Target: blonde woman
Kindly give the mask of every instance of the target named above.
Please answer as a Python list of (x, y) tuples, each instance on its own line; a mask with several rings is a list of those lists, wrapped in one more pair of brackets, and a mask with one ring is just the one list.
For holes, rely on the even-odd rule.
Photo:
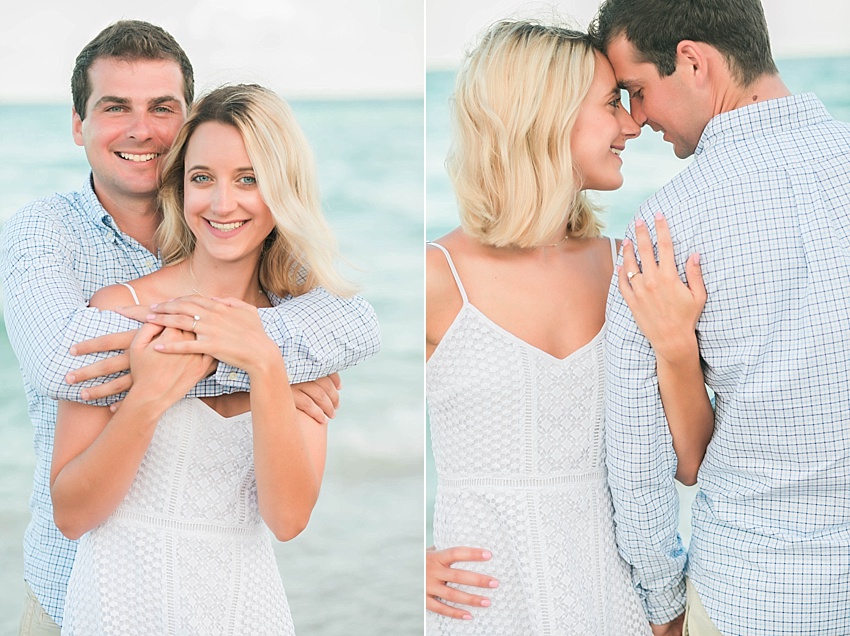
[[(430, 634), (526, 634), (637, 635), (651, 632), (626, 565), (617, 554), (604, 454), (603, 417), (605, 306), (617, 254), (616, 241), (601, 236), (601, 223), (583, 191), (617, 189), (622, 183), (620, 153), (641, 130), (620, 103), (620, 92), (607, 59), (592, 48), (586, 34), (531, 22), (504, 21), (490, 28), (459, 70), (454, 98), (453, 144), (447, 164), (457, 197), (462, 225), (427, 248), (427, 393), (438, 484), (434, 524), (435, 547), (427, 555), (427, 616)], [(626, 245), (622, 286), (662, 359), (673, 361), (658, 373), (674, 436), (683, 441), (683, 465), (700, 460), (713, 422), (696, 351), (695, 325), (704, 301), (704, 289), (683, 286), (670, 262), (645, 260), (641, 274), (631, 245)], [(690, 281), (700, 281), (696, 259), (687, 267)], [(657, 226), (665, 250), (670, 240), (662, 219)], [(645, 226), (637, 235), (648, 241)]]
[[(164, 220), (157, 236), (166, 267), (128, 284), (109, 286), (95, 293), (90, 304), (104, 310), (131, 304), (152, 305), (178, 296), (199, 295), (197, 316), (173, 318), (175, 326), (143, 325), (129, 350), (134, 384), (118, 410), (68, 402), (60, 402), (51, 475), (55, 523), (68, 538), (81, 538), (68, 590), (62, 634), (160, 634), (295, 633), (266, 527), (283, 542), (294, 537), (306, 526), (319, 492), (325, 461), (326, 429), (295, 410), (286, 370), (278, 349), (264, 332), (256, 308), (270, 306), (268, 295), (300, 294), (317, 285), (344, 295), (351, 290), (333, 269), (334, 239), (320, 211), (310, 150), (287, 105), (273, 93), (255, 85), (219, 88), (198, 101), (164, 162), (160, 195)], [(209, 398), (183, 398), (188, 390), (208, 372), (213, 358), (194, 351), (197, 342), (209, 337), (212, 324), (226, 324), (213, 357), (247, 371), (252, 391)], [(212, 313), (226, 314), (225, 322), (208, 320)]]

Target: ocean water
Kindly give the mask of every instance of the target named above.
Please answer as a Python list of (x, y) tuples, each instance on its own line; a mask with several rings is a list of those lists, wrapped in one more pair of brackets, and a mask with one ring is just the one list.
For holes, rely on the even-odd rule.
[[(669, 144), (662, 140), (661, 135), (646, 128), (637, 139), (629, 141), (623, 154), (624, 186), (618, 191), (594, 193), (594, 197), (606, 210), (604, 217), (607, 235), (621, 237), (640, 204), (687, 166), (688, 160), (680, 160), (675, 157)], [(451, 71), (427, 72), (426, 82), (426, 237), (432, 241), (458, 225), (456, 204), (444, 164), (450, 141), (448, 100), (453, 90), (455, 73)], [(814, 92), (822, 101), (832, 116), (838, 120), (850, 122), (850, 57), (777, 60), (777, 65), (786, 84), (793, 93)], [(432, 542), (431, 522), (436, 484), (436, 478), (429, 437), (427, 441), (426, 462), (426, 541)], [(690, 538), (690, 506), (696, 489), (680, 487), (680, 531), (685, 542)]]
[[(423, 325), (423, 107), (421, 99), (366, 101), (295, 101), (291, 104), (315, 151), (325, 210), (351, 268), (347, 274), (362, 285), (362, 293), (376, 309), (382, 328), (382, 353), (343, 374), (342, 409), (330, 426), (328, 461), (321, 495), (308, 529), (292, 542), (276, 545), (278, 560), (299, 636), (404, 635), (422, 633), (423, 453), (424, 446), (422, 341)], [(69, 105), (0, 105), (0, 150), (5, 158), (0, 175), (0, 224), (25, 202), (56, 191), (78, 190), (89, 172), (83, 150), (72, 143)], [(28, 506), (34, 461), (31, 431), (17, 362), (0, 322), (0, 508), (0, 635), (16, 634), (22, 604), (22, 536), (29, 517)]]

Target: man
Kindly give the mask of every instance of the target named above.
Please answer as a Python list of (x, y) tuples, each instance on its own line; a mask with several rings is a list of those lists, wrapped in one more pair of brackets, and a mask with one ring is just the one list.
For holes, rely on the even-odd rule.
[[(73, 563), (76, 544), (62, 537), (53, 522), (49, 478), (57, 399), (77, 400), (107, 396), (127, 389), (133, 380), (128, 374), (82, 391), (65, 383), (64, 375), (76, 365), (68, 349), (95, 336), (103, 337), (73, 347), (76, 353), (126, 349), (133, 335), (125, 331), (138, 324), (116, 314), (87, 309), (86, 300), (100, 287), (145, 275), (160, 266), (153, 237), (159, 223), (156, 202), (157, 168), (183, 121), (193, 97), (194, 83), (191, 63), (174, 39), (159, 27), (136, 21), (121, 21), (103, 30), (78, 56), (72, 79), (74, 141), (85, 148), (92, 172), (81, 191), (38, 200), (20, 210), (5, 224), (1, 249), (7, 331), (22, 368), (35, 435), (37, 465), (31, 507), (33, 518), (25, 535), (25, 575), (28, 597), (21, 634), (59, 634), (68, 577)], [(260, 312), (268, 334), (281, 346), (292, 382), (318, 379), (357, 362), (378, 350), (379, 338), (374, 312), (362, 298), (339, 299), (319, 289)], [(195, 387), (194, 395), (212, 395), (249, 389), (245, 373), (220, 363), (214, 375)], [(128, 369), (127, 355), (118, 355), (70, 373), (71, 382)], [(193, 316), (198, 308), (190, 298), (162, 304), (156, 311), (183, 314), (215, 323), (216, 315)], [(335, 388), (327, 380), (323, 386), (335, 401)], [(318, 395), (315, 386), (306, 392)]]
[[(655, 634), (680, 634), (689, 634), (829, 635), (850, 633), (850, 360), (850, 293), (845, 278), (850, 230), (850, 126), (834, 121), (814, 95), (791, 96), (772, 61), (765, 18), (759, 0), (606, 0), (590, 29), (600, 49), (608, 55), (620, 85), (629, 92), (634, 120), (662, 132), (680, 159), (694, 155), (693, 163), (641, 207), (638, 216), (649, 225), (656, 211), (666, 215), (675, 243), (675, 260), (681, 274), (688, 254), (700, 253), (708, 300), (697, 329), (706, 382), (716, 393), (715, 431), (699, 472), (699, 490), (693, 508), (693, 531), (687, 558), (676, 531), (678, 503), (673, 484), (676, 462), (657, 387), (655, 357), (614, 284), (609, 299), (607, 357), (607, 439), (609, 472), (620, 551), (633, 568), (633, 579)], [(638, 273), (630, 277), (633, 288), (645, 283)], [(634, 225), (626, 235), (634, 240)]]

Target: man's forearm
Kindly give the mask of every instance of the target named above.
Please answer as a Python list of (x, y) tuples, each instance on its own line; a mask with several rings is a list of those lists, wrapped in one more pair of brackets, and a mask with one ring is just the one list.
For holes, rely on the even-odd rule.
[[(374, 310), (366, 300), (359, 296), (343, 298), (332, 295), (323, 289), (318, 288), (301, 296), (284, 299), (276, 307), (259, 310), (265, 331), (281, 350), (289, 378), (293, 384), (317, 379), (348, 368), (377, 353), (380, 348), (380, 330)], [(215, 379), (221, 385), (240, 390), (249, 390), (247, 374), (227, 365), (219, 364)]]
[(617, 541), (622, 557), (633, 567), (633, 581), (641, 597), (650, 622), (659, 625), (670, 622), (683, 612), (685, 602), (684, 570), (686, 558), (678, 533), (678, 500), (674, 484), (676, 459), (658, 391), (655, 373), (655, 359), (649, 344), (638, 329), (617, 289), (613, 288), (607, 311), (606, 374), (606, 439), (609, 482), (614, 504)]

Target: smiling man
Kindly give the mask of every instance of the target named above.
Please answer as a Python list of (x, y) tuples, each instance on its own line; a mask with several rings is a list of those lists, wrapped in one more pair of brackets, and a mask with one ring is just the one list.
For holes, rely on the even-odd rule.
[[(59, 634), (68, 579), (77, 544), (64, 538), (54, 524), (49, 482), (57, 399), (80, 401), (80, 389), (65, 383), (65, 374), (80, 363), (68, 352), (72, 345), (94, 337), (135, 329), (139, 324), (114, 313), (86, 308), (87, 301), (99, 288), (145, 275), (161, 266), (153, 236), (160, 222), (156, 199), (158, 167), (186, 116), (194, 94), (193, 67), (176, 41), (161, 28), (139, 21), (121, 21), (104, 29), (78, 56), (72, 78), (74, 142), (84, 147), (92, 172), (80, 191), (43, 198), (22, 208), (4, 226), (1, 248), (7, 331), (23, 372), (35, 438), (36, 468), (31, 506), (32, 518), (25, 535), (24, 575), (27, 585), (27, 603), (20, 634)], [(260, 310), (265, 329), (282, 350), (291, 382), (314, 380), (347, 367), (378, 351), (379, 333), (373, 310), (361, 297), (341, 298), (317, 289), (296, 298), (285, 298), (276, 308)], [(196, 386), (192, 395), (207, 396), (249, 389), (246, 373), (219, 362), (215, 375)], [(75, 379), (128, 369), (127, 355), (118, 355), (96, 363), (86, 371), (75, 371)], [(107, 384), (84, 390), (81, 397), (103, 396), (127, 389), (133, 379), (125, 374)], [(125, 333), (101, 338), (86, 350), (126, 349), (131, 339)], [(191, 301), (168, 303), (169, 309), (185, 312)], [(221, 320), (211, 313), (203, 321)], [(213, 350), (215, 338), (206, 341)]]
[[(599, 48), (609, 56), (619, 83), (629, 91), (634, 120), (663, 134), (679, 158), (694, 157), (690, 165), (642, 206), (637, 216), (652, 226), (655, 213), (664, 212), (673, 235), (680, 274), (689, 254), (699, 252), (708, 299), (697, 329), (706, 382), (716, 393), (715, 431), (699, 472), (692, 536), (687, 556), (677, 533), (676, 460), (658, 392), (655, 357), (614, 284), (607, 311), (607, 437), (609, 476), (616, 512), (617, 540), (656, 634), (681, 634), (686, 603), (685, 634), (845, 635), (850, 614), (850, 382), (850, 289), (843, 274), (850, 266), (850, 126), (833, 120), (814, 94), (791, 95), (772, 61), (765, 17), (758, 0), (606, 0), (590, 28)], [(632, 287), (644, 284), (640, 275), (632, 276)], [(626, 235), (635, 240), (633, 224)]]

